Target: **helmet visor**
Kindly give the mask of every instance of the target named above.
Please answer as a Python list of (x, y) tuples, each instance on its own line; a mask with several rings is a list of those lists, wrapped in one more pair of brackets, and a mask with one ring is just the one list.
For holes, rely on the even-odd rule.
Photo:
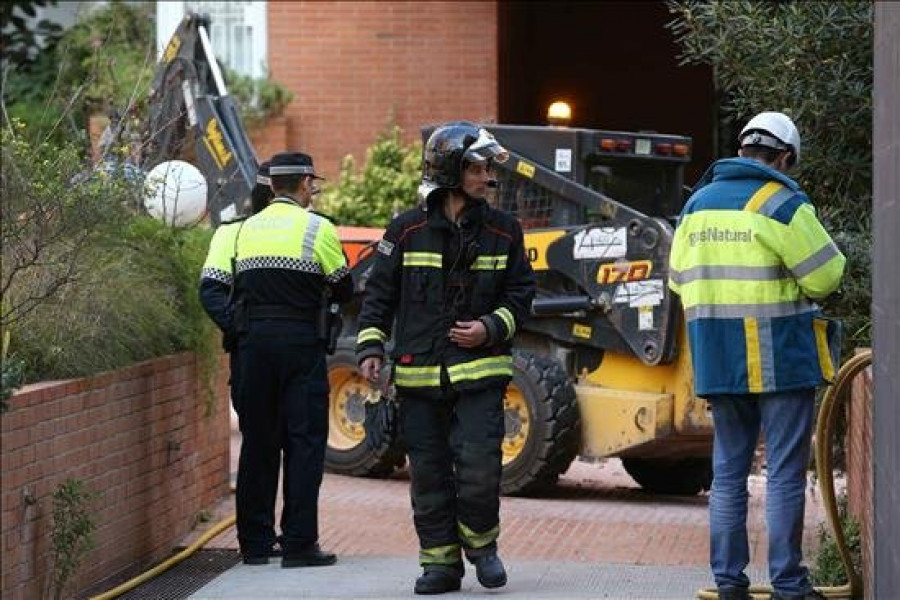
[(471, 162), (480, 162), (490, 160), (499, 163), (505, 162), (509, 157), (508, 151), (499, 144), (492, 134), (481, 127), (478, 137), (466, 150), (463, 156), (464, 160)]

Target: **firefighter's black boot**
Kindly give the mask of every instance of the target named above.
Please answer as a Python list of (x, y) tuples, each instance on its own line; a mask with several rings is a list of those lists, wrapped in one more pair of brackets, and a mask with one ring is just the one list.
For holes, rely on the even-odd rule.
[(414, 590), (416, 594), (429, 595), (446, 593), (459, 590), (461, 586), (461, 581), (463, 573), (463, 567), (461, 563), (459, 566), (449, 565), (425, 565), (423, 574), (416, 579)]
[(507, 575), (503, 564), (496, 552), (486, 554), (469, 558), (476, 568), (476, 575), (480, 584), (486, 588), (496, 588), (503, 587), (507, 582)]

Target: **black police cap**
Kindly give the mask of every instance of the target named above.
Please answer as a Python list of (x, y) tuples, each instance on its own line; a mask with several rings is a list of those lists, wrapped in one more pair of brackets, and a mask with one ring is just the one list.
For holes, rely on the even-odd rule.
[(289, 175), (309, 175), (316, 179), (324, 179), (316, 174), (314, 169), (312, 156), (301, 152), (283, 152), (274, 155), (269, 162), (270, 166), (269, 171), (270, 176)]

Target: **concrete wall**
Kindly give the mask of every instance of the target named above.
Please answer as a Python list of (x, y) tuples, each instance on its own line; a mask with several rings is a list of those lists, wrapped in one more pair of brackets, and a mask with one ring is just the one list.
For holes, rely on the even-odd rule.
[[(268, 2), (269, 66), (272, 76), (295, 93), (295, 99), (285, 112), (288, 123), (288, 150), (303, 150), (313, 155), (317, 168), (333, 179), (337, 176), (342, 158), (351, 153), (359, 166), (365, 162), (365, 151), (392, 118), (403, 128), (407, 141), (419, 140), (418, 126), (457, 118), (492, 122), (497, 120), (497, 8), (495, 2)], [(269, 157), (260, 151), (261, 160)]]
[(897, 466), (900, 461), (900, 402), (900, 284), (900, 272), (897, 267), (898, 245), (897, 233), (900, 229), (900, 96), (900, 2), (875, 2), (875, 41), (874, 132), (873, 145), (874, 167), (874, 198), (873, 225), (875, 241), (873, 283), (873, 320), (875, 369), (874, 453), (875, 531), (875, 585), (874, 598), (900, 598), (900, 471)]
[(115, 577), (131, 576), (170, 555), (173, 548), (191, 530), (200, 511), (211, 508), (229, 492), (229, 421), (226, 362), (220, 362), (213, 387), (214, 401), (208, 406), (194, 355), (186, 353), (141, 363), (121, 370), (82, 379), (26, 386), (9, 400), (10, 410), (0, 418), (2, 425), (2, 586), (0, 596), (9, 600), (28, 600), (44, 597), (49, 574), (50, 532), (53, 491), (69, 477), (83, 481), (87, 488), (102, 495), (92, 505), (97, 546), (87, 557), (67, 590), (65, 598)]

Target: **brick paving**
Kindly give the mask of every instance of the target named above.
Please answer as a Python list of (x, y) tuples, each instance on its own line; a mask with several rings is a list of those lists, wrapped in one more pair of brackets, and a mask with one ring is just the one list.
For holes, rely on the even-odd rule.
[[(503, 497), (501, 504), (501, 553), (506, 559), (555, 560), (570, 562), (706, 567), (708, 558), (707, 495), (684, 497), (651, 495), (641, 490), (630, 478), (616, 458), (593, 463), (576, 461), (561, 478), (558, 486), (541, 498)], [(407, 474), (402, 471), (387, 480), (356, 478), (326, 474), (320, 494), (320, 537), (322, 546), (345, 556), (406, 557), (415, 560), (417, 548), (409, 503)], [(751, 481), (751, 502), (749, 518), (752, 566), (765, 567), (764, 494), (764, 477), (754, 476)], [(807, 522), (804, 541), (806, 557), (812, 556), (818, 526), (824, 519), (820, 494), (810, 486), (807, 504)], [(231, 528), (207, 544), (206, 548), (238, 548), (235, 529)], [(234, 513), (233, 497), (223, 501), (215, 510), (215, 521)], [(232, 440), (232, 465), (234, 471), (241, 437), (236, 433)], [(183, 541), (186, 546), (207, 529), (208, 525), (199, 528)]]

